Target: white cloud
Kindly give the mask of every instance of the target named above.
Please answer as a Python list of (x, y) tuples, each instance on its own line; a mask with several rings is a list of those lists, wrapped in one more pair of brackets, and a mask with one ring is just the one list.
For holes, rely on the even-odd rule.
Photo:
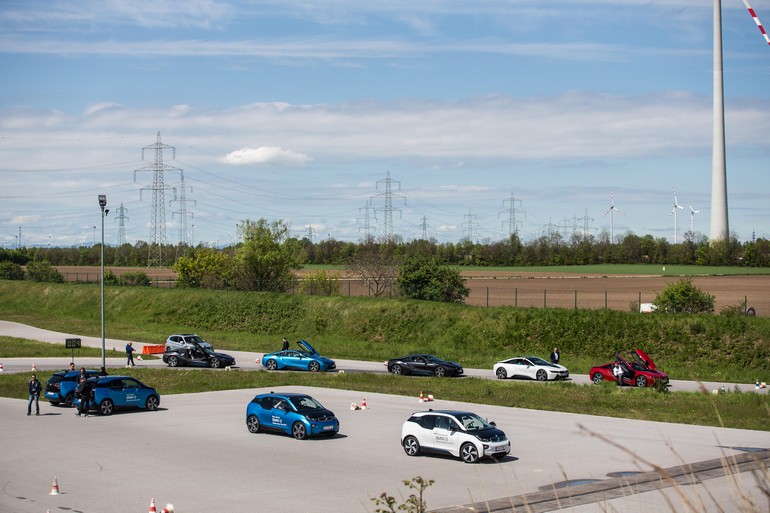
[(288, 150), (284, 150), (281, 146), (261, 146), (263, 147), (253, 148), (245, 147), (225, 155), (222, 159), (223, 162), (234, 165), (266, 164), (267, 165), (292, 166), (303, 165), (312, 160), (309, 156)]

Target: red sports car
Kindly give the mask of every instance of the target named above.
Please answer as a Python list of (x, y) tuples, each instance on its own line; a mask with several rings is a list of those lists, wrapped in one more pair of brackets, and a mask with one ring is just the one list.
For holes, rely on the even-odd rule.
[(598, 384), (605, 380), (613, 382), (617, 382), (616, 378), (613, 374), (613, 367), (615, 362), (619, 362), (624, 372), (622, 379), (622, 385), (639, 386), (637, 387), (653, 386), (657, 381), (668, 385), (669, 379), (667, 374), (657, 369), (654, 363), (648, 355), (640, 349), (635, 349), (630, 354), (632, 358), (626, 359), (617, 352), (615, 361), (601, 365), (592, 367), (588, 373), (594, 383)]

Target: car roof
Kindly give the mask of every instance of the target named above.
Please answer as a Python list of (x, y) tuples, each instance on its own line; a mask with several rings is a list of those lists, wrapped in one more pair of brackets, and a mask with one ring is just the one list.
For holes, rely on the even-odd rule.
[(430, 410), (416, 412), (412, 414), (415, 415), (438, 414), (443, 414), (451, 416), (466, 414), (474, 414), (473, 412), (462, 410), (438, 410), (428, 409)]
[(283, 397), (305, 397), (309, 395), (309, 394), (294, 392), (284, 392), (286, 393), (281, 392), (275, 393), (277, 392), (271, 392), (267, 393), (259, 394), (256, 397), (278, 396)]

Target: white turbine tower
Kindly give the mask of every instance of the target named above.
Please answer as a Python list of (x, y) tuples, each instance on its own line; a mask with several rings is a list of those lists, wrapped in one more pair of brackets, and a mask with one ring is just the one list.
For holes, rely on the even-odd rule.
[(677, 242), (677, 210), (680, 209), (684, 210), (684, 207), (678, 204), (678, 202), (675, 190), (673, 190), (674, 202), (670, 215), (674, 217), (674, 236), (673, 241), (675, 245)]
[(610, 243), (614, 243), (614, 212), (616, 211), (623, 216), (623, 212), (615, 206), (614, 201), (614, 192), (611, 192), (611, 204), (609, 208), (603, 215), (604, 218), (609, 212), (611, 219), (611, 232)]
[(701, 210), (697, 210), (693, 209), (692, 205), (688, 203), (688, 205), (690, 212), (690, 231), (693, 235), (693, 237), (695, 233), (694, 228), (694, 218), (695, 214), (700, 213), (703, 211)]

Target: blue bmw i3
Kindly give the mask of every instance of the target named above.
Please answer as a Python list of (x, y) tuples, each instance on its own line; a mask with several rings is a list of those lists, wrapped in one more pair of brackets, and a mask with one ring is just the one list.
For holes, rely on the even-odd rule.
[(339, 421), (333, 412), (327, 409), (320, 403), (309, 395), (300, 393), (269, 393), (256, 395), (246, 407), (246, 423), (248, 430), (252, 433), (258, 433), (262, 431), (276, 431), (291, 435), (295, 438), (301, 440), (314, 436), (334, 436), (339, 430)]
[[(116, 409), (133, 408), (145, 409), (151, 411), (157, 410), (160, 400), (160, 395), (155, 389), (130, 376), (107, 376), (98, 378), (89, 378), (94, 382), (93, 397), (91, 408), (106, 416), (112, 414)], [(80, 410), (80, 399), (78, 398), (74, 404)]]

